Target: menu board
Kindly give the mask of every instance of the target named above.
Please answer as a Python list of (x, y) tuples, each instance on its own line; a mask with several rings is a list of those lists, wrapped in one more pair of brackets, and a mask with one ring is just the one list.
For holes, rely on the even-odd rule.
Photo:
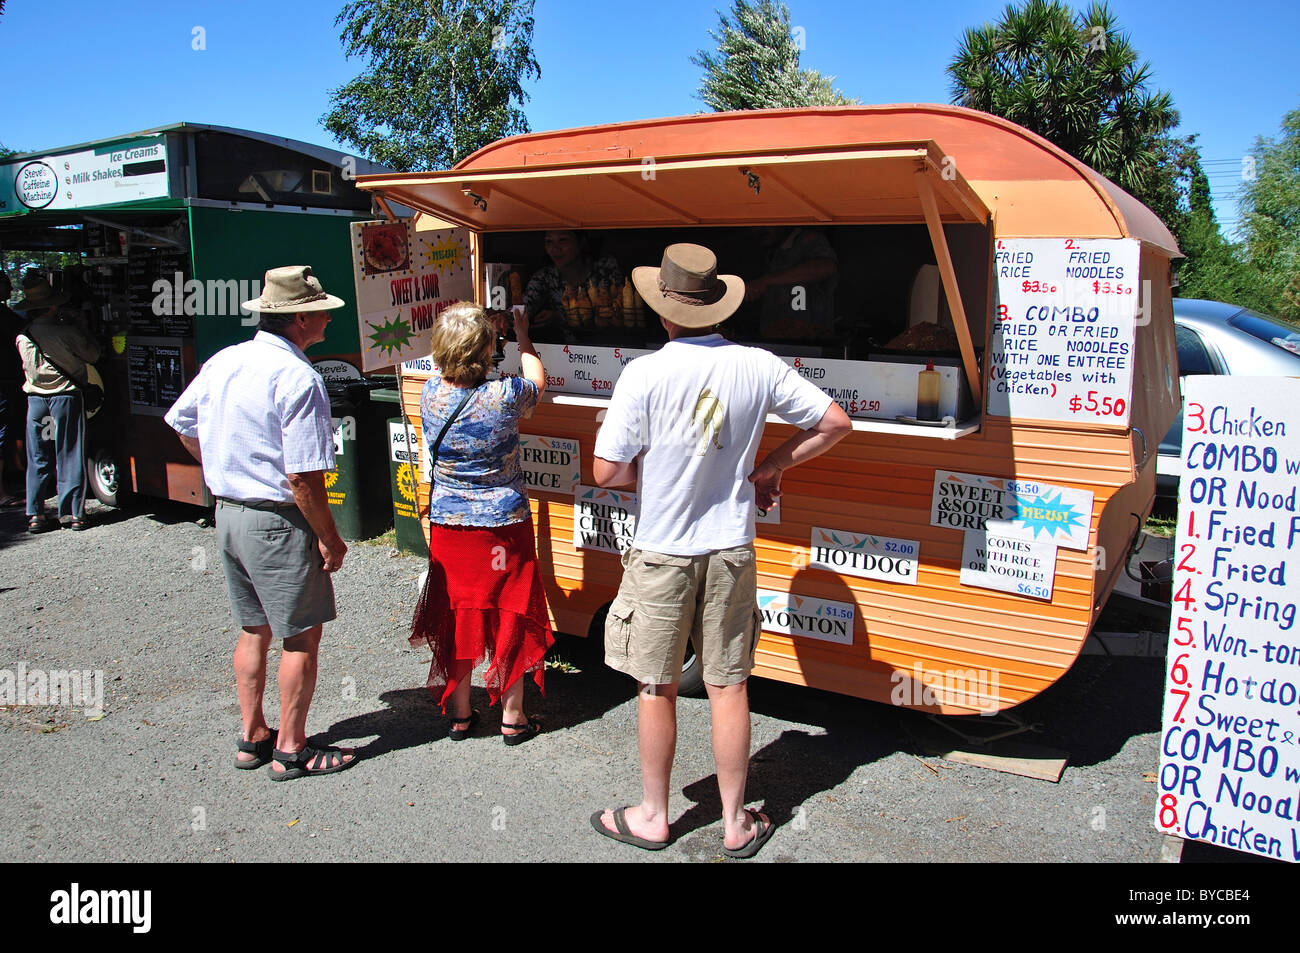
[(1136, 316), (1142, 291), (1138, 278), (1139, 242), (1132, 239), (1000, 239), (995, 250), (996, 301), (987, 357), (989, 415), (1127, 426), (1131, 403)]
[(580, 467), (581, 453), (579, 441), (575, 439), (521, 433), (519, 437), (520, 445), (520, 462), (527, 490), (573, 495), (580, 482)]
[(132, 412), (152, 416), (163, 416), (184, 390), (188, 383), (184, 369), (182, 340), (173, 338), (129, 338), (127, 348), (128, 372)]
[(1179, 509), (1155, 825), (1166, 833), (1297, 863), (1300, 859), (1300, 636), (1295, 626), (1300, 574), (1300, 511), (1297, 504), (1300, 451), (1300, 378), (1187, 377)]
[(456, 301), (473, 301), (473, 281), (467, 229), (460, 228), (416, 232), (411, 221), (351, 223), (350, 229), (363, 371), (369, 371), (429, 354), (430, 333), (437, 315)]

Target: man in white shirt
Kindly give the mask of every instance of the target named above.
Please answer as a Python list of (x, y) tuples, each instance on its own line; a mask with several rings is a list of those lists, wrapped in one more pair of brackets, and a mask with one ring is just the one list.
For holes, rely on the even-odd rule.
[[(850, 420), (833, 400), (768, 351), (734, 345), (710, 330), (735, 312), (745, 293), (738, 276), (717, 276), (715, 255), (702, 245), (680, 244), (667, 247), (660, 268), (634, 268), (633, 280), (643, 299), (659, 314), (670, 341), (656, 353), (629, 362), (618, 381), (595, 445), (594, 478), (601, 487), (636, 484), (639, 506), (633, 542), (623, 558), (625, 572), (606, 625), (606, 662), (638, 680), (638, 731), (643, 773), (643, 800), (639, 805), (592, 814), (591, 823), (600, 834), (647, 849), (661, 849), (668, 841), (668, 791), (676, 739), (675, 697), (688, 636), (696, 644), (711, 705), (715, 759), (723, 809), (725, 854), (741, 858), (754, 856), (773, 832), (771, 818), (743, 807), (750, 741), (747, 681), (760, 628), (756, 597), (755, 508), (769, 509), (779, 496), (782, 471), (824, 453), (851, 430)], [(801, 430), (752, 469), (767, 413), (774, 413)]]
[[(217, 501), (217, 533), (233, 615), (242, 630), (233, 658), (243, 725), (235, 767), (249, 770), (270, 762), (269, 772), (276, 781), (343, 770), (355, 761), (353, 750), (308, 746), (305, 727), (316, 680), (322, 624), (337, 617), (330, 573), (341, 567), (347, 550), (328, 508), (323, 476), (335, 467), (329, 403), (323, 381), (302, 352), (324, 339), (331, 310), (343, 306), (343, 300), (325, 293), (308, 266), (286, 266), (266, 272), (263, 296), (242, 306), (262, 314), (253, 340), (224, 349), (211, 357), (165, 417), (187, 448), (203, 465), (204, 479)], [(267, 652), (273, 637), (284, 641), (280, 668), (281, 724), (277, 738), (262, 714)]]

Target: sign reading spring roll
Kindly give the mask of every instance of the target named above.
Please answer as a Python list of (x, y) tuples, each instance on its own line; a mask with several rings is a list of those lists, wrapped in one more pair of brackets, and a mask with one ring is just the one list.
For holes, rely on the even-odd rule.
[(806, 637), (847, 645), (853, 643), (854, 604), (824, 600), (759, 588), (757, 593), (763, 631)]
[(438, 314), (457, 300), (473, 300), (473, 279), (467, 230), (460, 228), (415, 232), (411, 219), (397, 222), (354, 222), (350, 227), (363, 371), (369, 371), (428, 355), (430, 331)]
[(620, 554), (631, 545), (635, 529), (635, 521), (638, 503), (636, 494), (623, 491), (577, 486), (573, 516), (573, 544), (575, 548), (591, 549)]
[(1052, 597), (1057, 551), (1058, 547), (1054, 543), (999, 536), (979, 531), (967, 531), (964, 535), (960, 580), (961, 584), (1048, 600)]
[(1300, 379), (1193, 376), (1187, 378), (1182, 441), (1182, 465), (1158, 780), (1154, 822), (1161, 832), (1295, 863), (1300, 862), (1300, 629), (1296, 628), (1300, 593)]
[(580, 464), (581, 454), (578, 440), (529, 434), (520, 434), (520, 461), (527, 489), (573, 495), (580, 481)]
[[(547, 387), (550, 392), (574, 395), (609, 397), (624, 367), (636, 357), (653, 352), (645, 349), (549, 344), (536, 344), (536, 350), (545, 370)], [(498, 369), (502, 375), (521, 376), (522, 368), (518, 344), (511, 342), (504, 348), (504, 355)]]
[(818, 527), (812, 527), (811, 534), (809, 567), (863, 577), (915, 586), (920, 542)]
[(1044, 542), (1076, 550), (1087, 550), (1094, 499), (1092, 492), (1054, 485), (1034, 480), (1014, 479), (936, 470), (932, 500), (931, 525), (953, 529), (986, 531), (998, 536)]
[(988, 353), (987, 409), (991, 415), (1127, 426), (1132, 396), (1133, 357), (1138, 306), (1148, 307), (1139, 278), (1139, 241), (1132, 239), (1066, 239), (999, 239), (995, 249), (996, 299)]

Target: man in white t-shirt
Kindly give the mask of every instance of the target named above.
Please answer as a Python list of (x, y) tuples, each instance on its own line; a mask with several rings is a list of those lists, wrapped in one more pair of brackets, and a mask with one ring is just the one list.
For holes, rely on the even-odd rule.
[[(638, 730), (643, 772), (643, 800), (639, 805), (592, 814), (592, 826), (603, 835), (649, 850), (668, 844), (668, 789), (676, 742), (676, 698), (687, 637), (695, 643), (711, 705), (715, 759), (723, 808), (724, 852), (732, 857), (753, 857), (773, 832), (771, 818), (744, 808), (750, 737), (747, 683), (760, 626), (756, 599), (755, 508), (769, 509), (779, 497), (782, 471), (825, 452), (851, 430), (850, 420), (835, 402), (769, 351), (732, 344), (711, 329), (734, 313), (744, 296), (744, 284), (737, 276), (717, 276), (715, 254), (700, 245), (678, 244), (666, 248), (660, 268), (636, 267), (632, 277), (640, 295), (659, 315), (670, 341), (657, 352), (630, 362), (619, 379), (595, 445), (594, 476), (599, 486), (637, 485), (639, 506), (633, 542), (623, 557), (624, 575), (606, 625), (606, 664), (638, 679)], [(767, 414), (773, 413), (801, 430), (753, 467)]]

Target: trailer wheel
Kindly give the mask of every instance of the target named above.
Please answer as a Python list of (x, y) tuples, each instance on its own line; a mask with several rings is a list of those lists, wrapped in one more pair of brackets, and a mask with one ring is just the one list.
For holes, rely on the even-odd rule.
[(131, 494), (122, 479), (123, 473), (112, 451), (106, 447), (100, 447), (91, 453), (86, 462), (87, 479), (92, 493), (101, 503), (113, 507), (120, 507), (128, 500)]
[(692, 641), (688, 638), (681, 676), (678, 688), (678, 694), (690, 697), (704, 697), (706, 693), (702, 670), (702, 666), (694, 648)]

